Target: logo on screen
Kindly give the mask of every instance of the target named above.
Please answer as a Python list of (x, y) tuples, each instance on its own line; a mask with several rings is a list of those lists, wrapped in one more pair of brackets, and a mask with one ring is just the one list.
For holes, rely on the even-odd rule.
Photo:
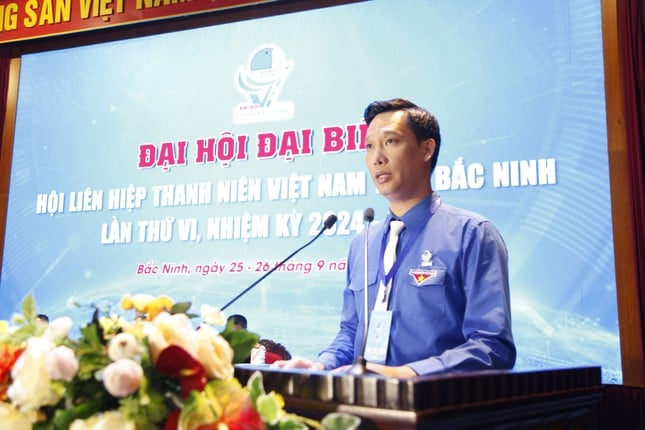
[(282, 49), (275, 45), (262, 45), (250, 53), (246, 66), (239, 66), (236, 72), (235, 81), (237, 89), (247, 98), (247, 102), (236, 105), (233, 112), (233, 123), (238, 124), (252, 123), (292, 119), (294, 115), (293, 101), (278, 101), (284, 85), (294, 65), (294, 61), (287, 58)]

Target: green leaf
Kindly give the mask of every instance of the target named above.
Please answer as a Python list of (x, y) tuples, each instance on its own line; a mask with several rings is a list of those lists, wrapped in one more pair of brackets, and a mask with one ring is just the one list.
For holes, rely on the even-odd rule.
[(27, 341), (31, 337), (42, 334), (43, 327), (38, 327), (35, 321), (32, 322), (21, 326), (13, 331), (10, 335), (6, 337), (10, 342), (10, 343), (19, 345)]
[(263, 379), (262, 375), (259, 371), (255, 371), (251, 376), (247, 382), (247, 387), (253, 404), (257, 406), (257, 400), (260, 396), (265, 394), (265, 390), (263, 384)]
[(100, 337), (98, 328), (96, 324), (92, 323), (81, 328), (82, 337), (78, 342), (74, 349), (76, 355), (79, 359), (79, 368), (78, 377), (82, 380), (94, 379), (94, 373), (102, 369), (112, 361), (107, 356), (106, 349)]
[(190, 302), (178, 302), (174, 304), (170, 310), (171, 315), (172, 314), (187, 313), (188, 309), (191, 307), (192, 303)]
[(227, 341), (233, 350), (234, 352), (234, 363), (244, 363), (250, 356), (251, 350), (258, 342), (260, 338), (257, 334), (248, 331), (244, 329), (238, 329), (236, 330), (232, 328), (232, 324), (229, 323), (221, 334)]
[(258, 412), (266, 423), (274, 425), (279, 421), (282, 411), (281, 405), (276, 398), (274, 391), (269, 394), (261, 394), (258, 398), (256, 403), (256, 407)]
[(100, 338), (98, 330), (97, 325), (92, 323), (87, 325), (80, 329), (84, 341), (91, 344), (102, 344)]
[(357, 430), (361, 422), (360, 418), (356, 416), (343, 413), (331, 413), (326, 415), (321, 422), (325, 430)]
[(215, 412), (209, 405), (209, 403), (206, 398), (193, 389), (188, 396), (180, 413), (179, 424), (182, 428), (195, 428), (202, 424), (214, 422), (219, 418), (215, 413)]
[(306, 430), (310, 428), (304, 423), (300, 417), (294, 415), (292, 416), (286, 416), (275, 425), (267, 425), (267, 429), (288, 430)]
[(134, 421), (138, 430), (154, 430), (158, 429), (165, 419), (169, 412), (169, 408), (163, 395), (159, 393), (152, 391), (142, 394), (141, 388), (138, 394), (122, 398), (120, 402), (122, 407), (122, 411), (127, 418)]
[(27, 321), (34, 321), (37, 315), (36, 311), (36, 307), (35, 300), (32, 294), (28, 294), (24, 299), (22, 303), (22, 312), (25, 317)]
[(96, 397), (93, 399), (89, 398), (85, 401), (69, 409), (56, 408), (52, 422), (55, 429), (68, 429), (73, 421), (76, 419), (85, 419), (104, 409), (104, 405), (101, 397)]

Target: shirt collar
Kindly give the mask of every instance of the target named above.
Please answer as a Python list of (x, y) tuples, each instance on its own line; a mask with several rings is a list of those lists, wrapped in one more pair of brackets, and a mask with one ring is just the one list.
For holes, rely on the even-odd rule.
[(422, 200), (400, 217), (395, 216), (390, 210), (385, 220), (386, 227), (392, 219), (399, 219), (404, 222), (407, 230), (415, 230), (422, 227), (426, 223), (428, 219), (436, 210), (441, 203), (441, 199), (437, 193), (433, 192)]

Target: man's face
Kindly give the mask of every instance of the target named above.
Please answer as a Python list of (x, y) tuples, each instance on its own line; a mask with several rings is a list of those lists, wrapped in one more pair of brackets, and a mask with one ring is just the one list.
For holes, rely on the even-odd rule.
[(400, 111), (382, 113), (376, 116), (368, 127), (366, 137), (366, 150), (365, 161), (371, 177), (379, 192), (390, 201), (392, 209), (399, 207), (406, 210), (414, 204), (426, 197), (431, 191), (430, 183), (429, 162), (433, 154), (435, 147), (434, 139), (428, 139), (418, 143), (414, 134), (407, 124), (407, 113)]

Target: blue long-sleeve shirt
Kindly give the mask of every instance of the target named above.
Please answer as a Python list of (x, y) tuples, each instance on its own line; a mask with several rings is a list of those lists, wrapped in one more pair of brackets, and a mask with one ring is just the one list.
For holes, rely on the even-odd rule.
[[(394, 276), (388, 306), (392, 313), (389, 347), (385, 364), (393, 366), (407, 365), (420, 375), (439, 372), (513, 368), (516, 352), (511, 330), (511, 321), (507, 249), (502, 238), (494, 226), (480, 215), (442, 203), (435, 192), (401, 217), (406, 226), (399, 238), (399, 249), (409, 249), (406, 253), (397, 257), (401, 260)], [(364, 242), (365, 229), (354, 238), (349, 249), (347, 277), (339, 332), (329, 347), (321, 351), (317, 359), (329, 369), (352, 363), (361, 352), (363, 339)], [(391, 213), (382, 223), (370, 225), (368, 245), (368, 308), (371, 315), (379, 284), (379, 261), (382, 257), (382, 238), (387, 234)]]

